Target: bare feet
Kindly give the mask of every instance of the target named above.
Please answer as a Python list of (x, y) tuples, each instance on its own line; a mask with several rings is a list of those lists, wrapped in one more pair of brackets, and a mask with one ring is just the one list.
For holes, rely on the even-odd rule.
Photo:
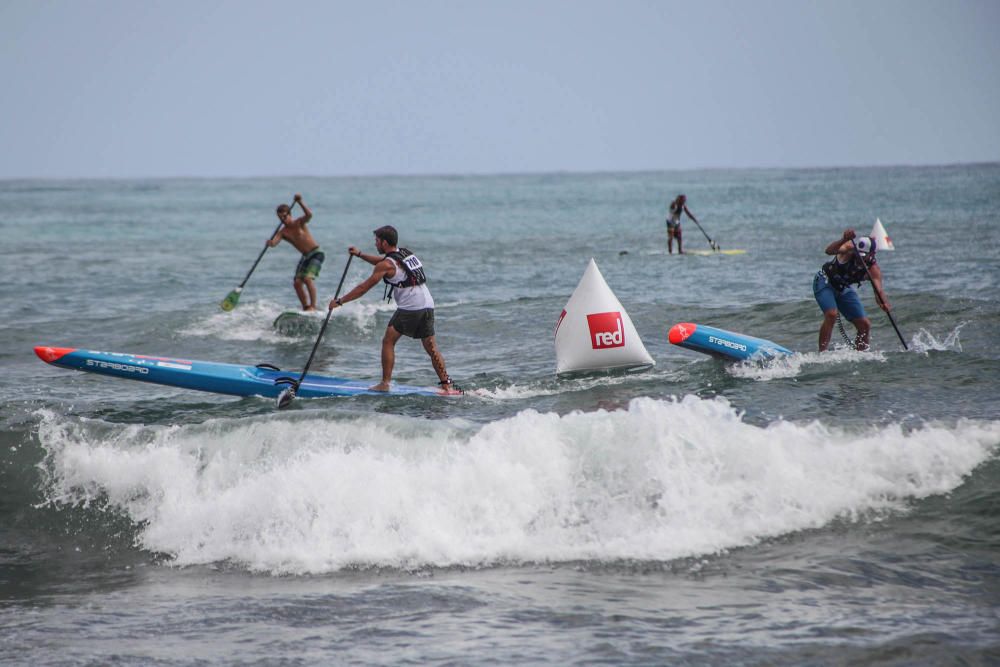
[(303, 309), (305, 313), (306, 312), (312, 312), (316, 311), (316, 308), (313, 306), (308, 306)]
[(389, 383), (381, 382), (368, 388), (372, 391), (383, 392), (388, 392), (390, 388)]

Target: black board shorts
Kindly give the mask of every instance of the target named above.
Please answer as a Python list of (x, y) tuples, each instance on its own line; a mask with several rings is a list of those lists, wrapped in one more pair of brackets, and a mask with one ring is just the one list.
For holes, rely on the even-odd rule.
[(404, 310), (400, 309), (395, 312), (388, 324), (404, 335), (412, 338), (423, 339), (434, 335), (434, 308), (429, 308), (420, 310)]

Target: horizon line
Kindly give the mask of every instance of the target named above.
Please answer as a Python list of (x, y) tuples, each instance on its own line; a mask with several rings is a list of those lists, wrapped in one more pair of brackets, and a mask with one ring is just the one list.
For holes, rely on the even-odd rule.
[(18, 176), (0, 177), (0, 182), (37, 181), (139, 181), (162, 180), (263, 180), (286, 179), (369, 179), (392, 178), (478, 178), (524, 176), (566, 175), (587, 176), (622, 174), (640, 174), (739, 171), (778, 171), (782, 170), (811, 171), (850, 169), (915, 169), (986, 166), (1000, 165), (1000, 160), (933, 163), (882, 163), (858, 165), (846, 164), (798, 166), (742, 166), (738, 167), (708, 166), (685, 168), (643, 168), (612, 170), (568, 170), (433, 172), (374, 172), (350, 174), (258, 174), (236, 175), (207, 175), (203, 174), (177, 175), (97, 176)]

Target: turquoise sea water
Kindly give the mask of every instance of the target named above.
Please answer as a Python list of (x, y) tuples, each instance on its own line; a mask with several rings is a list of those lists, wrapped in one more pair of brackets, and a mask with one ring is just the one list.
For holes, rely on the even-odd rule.
[[(380, 663), (905, 664), (1000, 661), (1000, 532), (997, 528), (1000, 378), (1000, 164), (940, 167), (395, 178), (0, 182), (0, 420), (0, 588), (0, 661), (36, 663)], [(273, 206), (300, 191), (314, 211), (313, 231), (327, 253), (319, 293), (331, 297), (351, 245), (369, 249), (374, 227), (392, 223), (425, 263), (437, 307), (437, 337), (452, 376), (470, 392), (461, 400), (373, 397), (303, 401), (280, 413), (268, 399), (237, 399), (66, 371), (41, 364), (31, 348), (43, 344), (301, 369), (315, 339), (274, 331), (271, 320), (297, 303), (290, 282), (297, 256), (287, 245), (268, 251), (231, 314), (217, 304), (244, 276), (274, 226)], [(861, 292), (873, 324), (873, 352), (815, 352), (820, 316), (810, 288), (826, 247), (846, 226), (867, 232), (879, 216), (898, 249), (879, 255), (895, 317), (911, 350), (905, 353), (866, 285)], [(591, 257), (628, 312), (657, 366), (644, 372), (556, 377), (552, 330)], [(335, 314), (312, 368), (318, 372), (377, 381), (380, 336), (393, 311), (378, 288)], [(681, 320), (708, 324), (774, 340), (798, 354), (770, 364), (730, 365), (669, 345), (666, 330)], [(666, 254), (663, 220), (667, 203), (680, 191), (713, 239), (746, 255), (698, 257)], [(397, 381), (431, 385), (436, 377), (418, 344), (404, 339), (397, 348)], [(697, 226), (686, 221), (686, 247), (709, 247)], [(367, 276), (367, 266), (353, 262), (347, 287)]]

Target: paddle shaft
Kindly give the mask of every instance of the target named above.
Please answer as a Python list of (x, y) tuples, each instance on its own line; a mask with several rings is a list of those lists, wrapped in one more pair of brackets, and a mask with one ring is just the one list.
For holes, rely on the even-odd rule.
[[(268, 248), (270, 247), (268, 243), (281, 229), (284, 223), (282, 220), (269, 237), (263, 248), (244, 279), (243, 280), (238, 287), (238, 289), (242, 290), (264, 255)], [(289, 213), (293, 209), (297, 201), (293, 201), (293, 203), (289, 208)]]
[[(333, 311), (330, 307), (321, 328), (308, 359), (299, 378), (295, 383), (296, 390), (306, 375), (326, 329)], [(343, 272), (335, 293), (334, 299), (338, 298), (348, 271), (349, 267), (354, 255), (350, 255)]]
[[(875, 297), (879, 304), (884, 305), (884, 303), (875, 284), (867, 264), (861, 255), (853, 238), (851, 240), (853, 251), (862, 265), (872, 286)], [(890, 310), (886, 309), (885, 312), (889, 319), (904, 349), (908, 351), (908, 347), (898, 327)]]
[(719, 249), (718, 244), (712, 239), (709, 236), (701, 226), (696, 219), (692, 218), (691, 219), (701, 231), (709, 242), (714, 251)]

